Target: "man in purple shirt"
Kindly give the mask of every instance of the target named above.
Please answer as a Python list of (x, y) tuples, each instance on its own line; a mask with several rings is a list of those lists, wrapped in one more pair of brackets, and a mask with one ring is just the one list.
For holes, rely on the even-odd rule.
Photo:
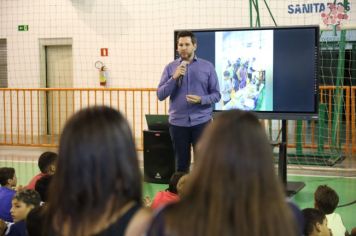
[(1, 184), (0, 191), (0, 219), (1, 219), (7, 222), (12, 222), (13, 220), (10, 213), (12, 199), (16, 192), (16, 191), (12, 189), (16, 186), (17, 182), (16, 174), (15, 173), (15, 169), (10, 167), (4, 167), (0, 168), (0, 186)]
[(210, 122), (212, 118), (212, 105), (220, 100), (219, 84), (216, 72), (214, 66), (208, 61), (196, 57), (195, 53), (197, 46), (197, 41), (195, 35), (189, 31), (180, 31), (177, 37), (177, 50), (180, 57), (167, 65), (164, 70), (158, 87), (157, 94), (159, 100), (163, 100), (170, 96), (169, 121), (170, 125), (169, 129), (176, 157), (176, 171), (189, 172), (191, 157), (191, 144), (194, 147), (206, 124)]

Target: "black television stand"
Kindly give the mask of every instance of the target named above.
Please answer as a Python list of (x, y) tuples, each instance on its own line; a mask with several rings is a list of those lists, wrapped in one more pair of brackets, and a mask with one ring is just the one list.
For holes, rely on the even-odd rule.
[(279, 145), (279, 152), (278, 169), (278, 173), (285, 187), (285, 189), (287, 196), (291, 196), (296, 194), (297, 193), (302, 189), (305, 187), (305, 183), (301, 182), (287, 181), (287, 125), (286, 120), (282, 120), (282, 128), (281, 126), (282, 132), (282, 141)]

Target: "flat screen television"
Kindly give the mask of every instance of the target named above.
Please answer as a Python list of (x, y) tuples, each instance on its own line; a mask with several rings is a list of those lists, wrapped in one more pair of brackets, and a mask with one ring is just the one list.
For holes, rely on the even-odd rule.
[[(197, 38), (197, 46), (196, 55), (213, 63), (217, 72), (222, 100), (214, 105), (214, 111), (223, 111), (232, 109), (253, 110), (261, 119), (280, 119), (297, 120), (318, 119), (319, 57), (319, 26), (308, 26), (249, 28), (209, 29), (199, 29), (191, 30)], [(179, 57), (175, 42), (175, 58)], [(179, 30), (175, 30), (174, 35), (176, 40)]]

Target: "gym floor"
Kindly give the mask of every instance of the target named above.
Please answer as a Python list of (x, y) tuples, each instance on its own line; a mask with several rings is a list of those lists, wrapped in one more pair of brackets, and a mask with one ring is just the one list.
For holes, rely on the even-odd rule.
[[(306, 208), (313, 208), (314, 200), (313, 202), (314, 193), (315, 189), (320, 185), (327, 185), (334, 189), (339, 195), (339, 206), (343, 206), (337, 208), (336, 212), (340, 214), (343, 220), (345, 226), (349, 231), (356, 226), (355, 213), (356, 215), (356, 178), (352, 177), (344, 177), (314, 176), (288, 175), (288, 181), (296, 181), (305, 183), (305, 187), (300, 191), (296, 194), (290, 197), (291, 200), (298, 205), (301, 209)], [(157, 191), (165, 190), (169, 186), (164, 184), (144, 183), (144, 190), (143, 192), (144, 196), (148, 196), (152, 199)], [(347, 205), (352, 202), (354, 204)]]
[[(296, 181), (305, 183), (305, 187), (294, 195), (290, 196), (290, 199), (298, 205), (301, 209), (309, 207), (313, 207), (313, 195), (316, 188), (320, 185), (326, 184), (336, 190), (339, 195), (340, 202), (336, 212), (340, 214), (346, 227), (349, 231), (354, 227), (356, 227), (356, 221), (355, 217), (356, 209), (356, 172), (354, 167), (356, 164), (355, 158), (346, 160), (342, 163), (347, 167), (340, 166), (332, 168), (325, 168), (301, 166), (288, 167), (288, 172), (287, 181)], [(15, 167), (19, 185), (26, 185), (32, 176), (38, 173), (37, 160), (40, 154), (45, 151), (56, 151), (56, 149), (46, 148), (40, 148), (8, 147), (0, 146), (0, 167)], [(157, 191), (165, 190), (168, 186), (165, 184), (143, 183), (143, 197), (148, 196), (153, 198)], [(141, 168), (142, 166), (142, 154), (139, 155)]]

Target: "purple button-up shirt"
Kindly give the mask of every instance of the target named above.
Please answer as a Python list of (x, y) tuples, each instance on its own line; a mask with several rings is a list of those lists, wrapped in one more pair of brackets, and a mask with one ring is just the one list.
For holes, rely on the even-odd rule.
[[(180, 58), (175, 60), (167, 65), (164, 70), (158, 87), (157, 94), (159, 100), (163, 100), (170, 96), (169, 121), (170, 124), (183, 127), (191, 127), (211, 120), (212, 116), (212, 105), (220, 100), (221, 96), (219, 90), (219, 85), (217, 75), (214, 66), (208, 61), (195, 57), (191, 63), (187, 65), (187, 69), (182, 81), (181, 86), (178, 86), (178, 81), (174, 80), (172, 77), (176, 69), (180, 64), (182, 60)], [(197, 95), (201, 97), (201, 104), (192, 104), (187, 102), (186, 95)]]

